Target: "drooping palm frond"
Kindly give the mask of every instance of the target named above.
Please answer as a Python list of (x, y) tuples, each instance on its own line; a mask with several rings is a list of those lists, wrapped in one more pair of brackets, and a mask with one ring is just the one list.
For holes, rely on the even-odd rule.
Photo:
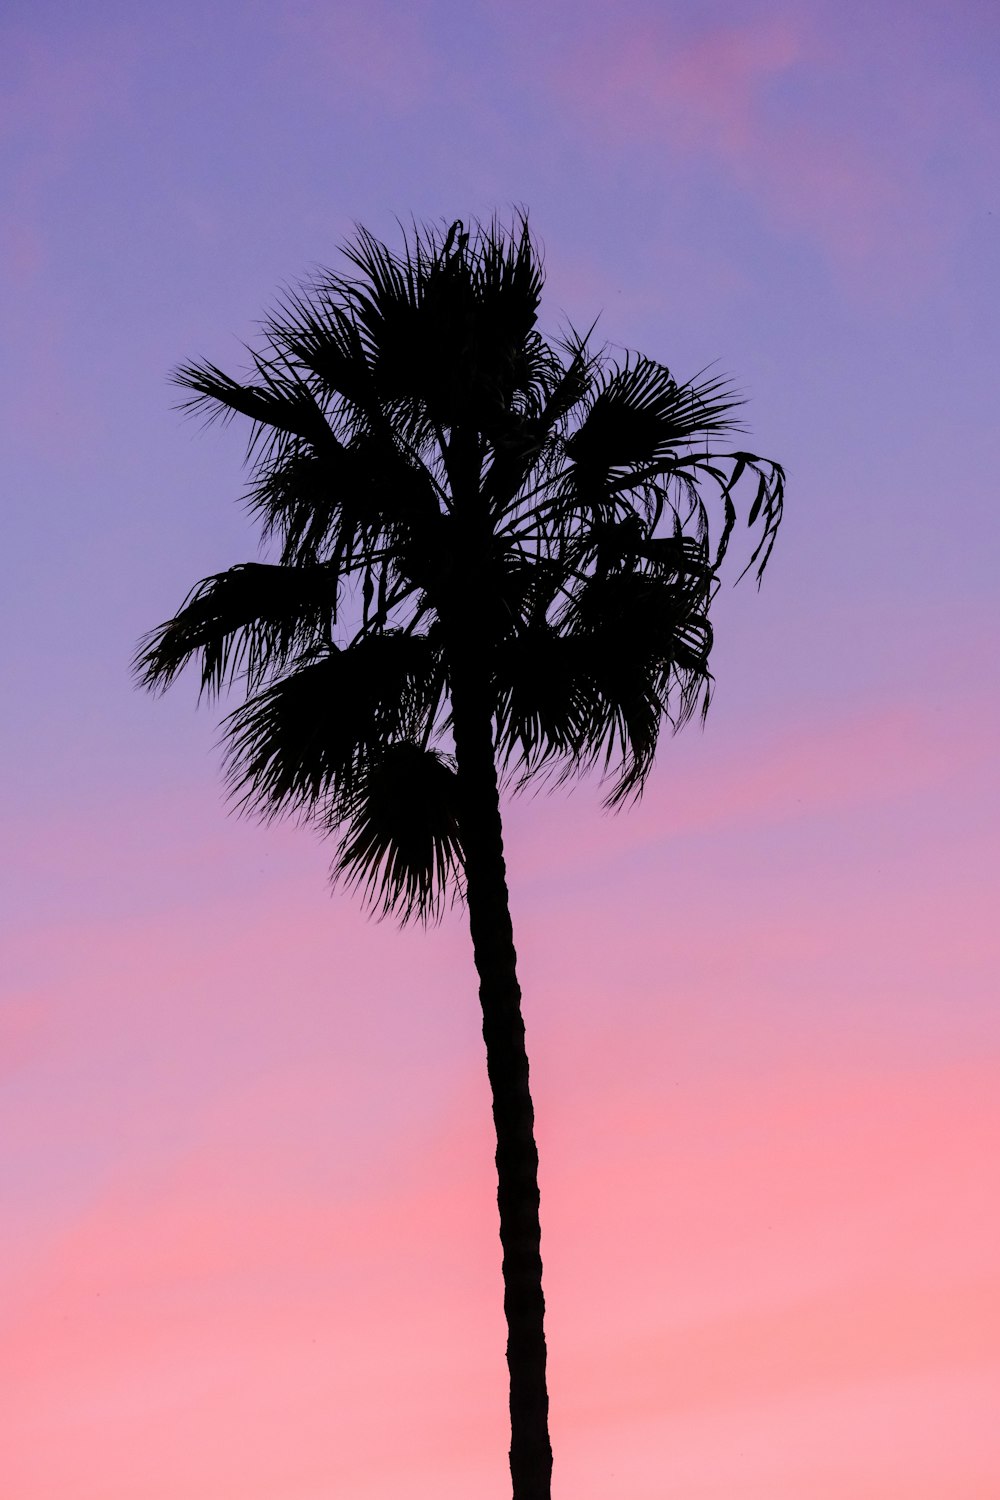
[(442, 753), (415, 743), (394, 743), (368, 762), (350, 798), (337, 803), (330, 820), (334, 826), (345, 825), (332, 873), (360, 891), (367, 904), (382, 915), (395, 914), (403, 922), (414, 916), (425, 922), (439, 918), (449, 896), (457, 894), (462, 884), (462, 847), (458, 811), (457, 779), (452, 765)]
[(542, 767), (557, 767), (557, 780), (595, 768), (613, 782), (607, 805), (616, 806), (641, 790), (652, 764), (663, 722), (677, 730), (696, 713), (707, 711), (712, 679), (708, 666), (712, 637), (707, 611), (715, 577), (700, 567), (689, 572), (639, 571), (634, 568), (590, 574), (565, 600), (554, 621), (537, 617), (496, 648), (497, 747), (506, 765), (522, 767), (522, 783)]
[(682, 578), (667, 580), (644, 574), (622, 574), (593, 578), (574, 604), (574, 622), (588, 648), (594, 690), (589, 763), (602, 765), (605, 774), (614, 780), (607, 804), (615, 807), (641, 790), (652, 766), (663, 721), (676, 731), (698, 712), (707, 712), (712, 680), (708, 664), (712, 640), (705, 593)]
[[(539, 543), (556, 536), (561, 546), (571, 545), (585, 554), (588, 540), (618, 524), (640, 522), (649, 538), (663, 527), (707, 545), (714, 533), (713, 567), (722, 562), (738, 515), (733, 493), (749, 470), (763, 487), (764, 510), (751, 508), (753, 523), (764, 520), (764, 532), (750, 563), (763, 561), (780, 518), (781, 468), (749, 454), (719, 452), (719, 438), (740, 428), (736, 413), (742, 402), (724, 379), (714, 377), (679, 383), (663, 364), (633, 356), (621, 364), (608, 364), (600, 353), (591, 360), (586, 392), (562, 420), (562, 462), (554, 465), (506, 523), (506, 533)], [(715, 490), (719, 504), (713, 508), (707, 487)]]
[(427, 735), (439, 696), (441, 670), (438, 650), (426, 635), (393, 632), (362, 637), (344, 650), (333, 649), (298, 664), (294, 670), (235, 710), (225, 721), (226, 769), (228, 788), (241, 807), (254, 808), (268, 816), (295, 809), (329, 819), (330, 808), (349, 807), (369, 763), (395, 741)]
[(567, 768), (584, 755), (591, 739), (593, 714), (588, 676), (577, 639), (561, 634), (544, 618), (530, 622), (525, 628), (499, 644), (495, 657), (496, 727), (497, 747), (506, 764), (519, 765), (526, 777), (555, 760)]
[(783, 515), (784, 497), (786, 477), (784, 468), (776, 462), (763, 460), (750, 453), (738, 452), (729, 456), (737, 462), (728, 485), (727, 502), (744, 471), (755, 475), (757, 480), (756, 495), (747, 515), (746, 527), (751, 528), (762, 522), (760, 538), (740, 578), (756, 564), (756, 575), (759, 586), (776, 541)]
[(146, 687), (165, 689), (194, 656), (201, 657), (201, 692), (213, 696), (242, 675), (252, 692), (267, 675), (282, 668), (292, 659), (327, 639), (331, 617), (335, 614), (339, 581), (336, 573), (325, 567), (290, 567), (259, 563), (245, 563), (201, 581), (192, 591), (176, 616), (150, 632), (141, 643), (133, 664), (137, 680)]
[(247, 498), (249, 509), (259, 518), (265, 537), (278, 537), (283, 563), (307, 566), (325, 560), (342, 573), (366, 567), (397, 544), (415, 526), (432, 526), (441, 512), (437, 491), (429, 471), (375, 435), (359, 432), (337, 455), (320, 455), (296, 442), (284, 446), (259, 467)]

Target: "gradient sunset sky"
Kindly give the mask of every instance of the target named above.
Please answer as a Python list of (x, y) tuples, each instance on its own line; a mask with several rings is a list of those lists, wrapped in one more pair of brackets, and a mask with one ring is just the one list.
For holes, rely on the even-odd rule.
[(327, 889), (328, 851), (307, 832), (233, 818), (219, 788), (216, 720), (187, 680), (159, 702), (132, 690), (127, 666), (138, 635), (174, 612), (198, 577), (258, 555), (239, 497), (244, 432), (202, 432), (173, 409), (170, 368), (199, 354), (235, 371), (280, 288), (335, 260), (357, 221), (394, 240), (396, 217), (451, 221), (527, 207), (547, 260), (546, 329), (569, 320), (690, 375), (714, 363), (747, 394), (748, 445), (788, 467), (788, 520), (762, 590), (725, 588), (718, 602), (717, 693), (707, 725), (667, 743), (642, 805), (610, 819), (590, 788), (509, 805), (509, 861), (539, 1133), (556, 1500), (982, 1500), (1000, 1495), (1000, 1033), (997, 864), (1000, 241), (1000, 16), (988, 0), (698, 0), (226, 0), (153, 4), (7, 0), (0, 29), (3, 502), (2, 581), (3, 1002), (0, 1017), (0, 1494), (23, 1500), (501, 1500), (508, 1490), (504, 1345), (489, 1102), (470, 949), (459, 913), (428, 933), (369, 922), (350, 895)]

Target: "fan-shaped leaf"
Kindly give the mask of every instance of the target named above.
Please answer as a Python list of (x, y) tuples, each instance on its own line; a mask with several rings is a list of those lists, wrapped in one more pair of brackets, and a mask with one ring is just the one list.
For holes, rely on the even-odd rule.
[(145, 636), (133, 664), (137, 677), (145, 686), (165, 688), (193, 656), (201, 656), (201, 691), (213, 695), (242, 672), (251, 689), (267, 675), (282, 668), (291, 657), (309, 649), (326, 636), (337, 601), (338, 579), (336, 573), (324, 567), (288, 567), (248, 562), (206, 579), (196, 586), (176, 616)]
[(422, 736), (428, 729), (439, 686), (438, 655), (428, 636), (385, 634), (363, 638), (343, 651), (332, 651), (306, 663), (234, 712), (226, 721), (226, 768), (230, 788), (244, 806), (255, 806), (269, 815), (293, 806), (308, 812), (348, 804), (369, 765), (396, 739)]
[(403, 922), (414, 915), (425, 921), (439, 918), (450, 890), (454, 894), (461, 876), (462, 853), (458, 821), (457, 779), (450, 763), (440, 753), (411, 742), (392, 745), (367, 764), (348, 804), (338, 805), (335, 815), (347, 823), (334, 867), (334, 874), (362, 892), (368, 904), (382, 914), (396, 913)]
[(660, 473), (676, 456), (713, 435), (733, 430), (735, 423), (734, 412), (740, 402), (725, 381), (717, 379), (679, 384), (664, 365), (642, 357), (622, 366), (613, 367), (601, 380), (579, 427), (566, 444), (566, 450), (577, 469), (583, 487), (614, 473), (654, 469)]

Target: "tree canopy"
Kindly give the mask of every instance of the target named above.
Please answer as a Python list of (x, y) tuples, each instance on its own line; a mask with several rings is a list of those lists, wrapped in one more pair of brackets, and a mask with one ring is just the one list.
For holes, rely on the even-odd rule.
[(748, 569), (763, 573), (782, 517), (782, 467), (735, 446), (740, 401), (726, 380), (706, 373), (682, 382), (652, 358), (594, 343), (594, 328), (545, 336), (537, 328), (544, 268), (525, 215), (513, 223), (412, 227), (397, 252), (362, 228), (346, 251), (346, 271), (326, 271), (279, 301), (240, 381), (202, 360), (176, 371), (188, 409), (213, 420), (248, 419), (249, 506), (274, 561), (245, 563), (200, 581), (175, 617), (146, 636), (135, 662), (146, 685), (165, 688), (190, 660), (199, 662), (203, 694), (241, 687), (246, 698), (223, 722), (228, 783), (237, 803), (269, 815), (291, 811), (337, 836), (335, 867), (378, 911), (431, 918), (464, 886), (449, 698), (457, 653), (472, 661), (490, 699), (498, 764), (514, 787), (541, 773), (559, 778), (596, 770), (605, 779), (607, 805), (618, 806), (642, 791), (664, 722), (674, 729), (707, 709), (712, 685), (710, 607), (740, 513), (752, 532)]

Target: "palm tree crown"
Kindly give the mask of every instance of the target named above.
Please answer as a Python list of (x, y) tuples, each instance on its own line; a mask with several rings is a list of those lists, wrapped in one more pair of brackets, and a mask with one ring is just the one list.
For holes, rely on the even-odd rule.
[(517, 778), (597, 769), (609, 780), (608, 803), (617, 806), (643, 787), (664, 721), (676, 728), (707, 707), (711, 682), (709, 608), (737, 515), (734, 491), (750, 484), (749, 524), (757, 530), (750, 566), (764, 570), (781, 516), (784, 474), (779, 465), (718, 445), (737, 429), (733, 391), (717, 377), (678, 382), (664, 365), (633, 353), (617, 358), (573, 330), (548, 340), (536, 328), (543, 279), (541, 259), (523, 215), (512, 224), (414, 228), (397, 254), (363, 229), (346, 251), (347, 273), (324, 273), (305, 291), (286, 295), (265, 325), (267, 346), (252, 355), (251, 378), (239, 382), (205, 361), (181, 366), (174, 378), (193, 395), (184, 404), (213, 418), (249, 418), (250, 505), (277, 560), (245, 563), (199, 582), (176, 616), (146, 636), (135, 663), (145, 685), (164, 687), (195, 657), (208, 695), (241, 681), (247, 700), (224, 720), (228, 784), (242, 804), (270, 814), (293, 810), (339, 836), (335, 867), (381, 911), (427, 918), (463, 886), (465, 869), (450, 710), (456, 664), (461, 656), (489, 698), (497, 763)]

